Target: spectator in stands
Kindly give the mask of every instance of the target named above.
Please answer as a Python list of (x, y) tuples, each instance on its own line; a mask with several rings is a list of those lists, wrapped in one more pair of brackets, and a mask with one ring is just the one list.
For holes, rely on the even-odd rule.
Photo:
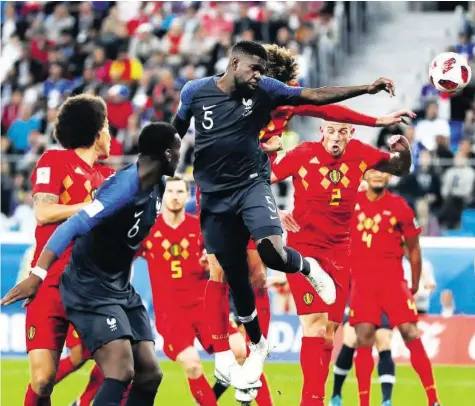
[(22, 100), (23, 99), (22, 94), (20, 90), (15, 90), (11, 96), (10, 103), (3, 107), (3, 111), (1, 123), (1, 128), (2, 134), (6, 133), (12, 124), (19, 116)]
[(454, 161), (454, 166), (448, 169), (445, 173), (442, 180), (442, 188), (441, 192), (444, 199), (444, 203), (439, 218), (441, 225), (449, 229), (454, 229), (459, 227), (462, 212), (467, 205), (473, 200), (473, 190), (475, 183), (475, 170), (468, 165), (467, 159), (460, 152), (456, 154)]
[(415, 137), (416, 141), (421, 143), (427, 150), (433, 151), (437, 148), (436, 137), (446, 137), (450, 139), (450, 129), (448, 121), (438, 117), (439, 113), (438, 103), (434, 102), (430, 102), (427, 106), (425, 119), (418, 122), (415, 129)]
[(441, 236), (441, 232), (438, 220), (436, 216), (430, 211), (430, 200), (424, 197), (416, 201), (415, 211), (417, 219), (420, 225), (421, 231), (421, 235), (434, 237)]
[(461, 155), (467, 159), (470, 166), (475, 169), (475, 154), (473, 151), (472, 145), (469, 139), (462, 139), (459, 143), (458, 147), (458, 151)]
[(413, 209), (415, 209), (417, 205), (417, 201), (422, 198), (426, 199), (432, 211), (437, 210), (441, 204), (441, 197), (440, 193), (441, 183), (439, 175), (432, 164), (432, 158), (430, 152), (426, 150), (422, 150), (419, 155), (418, 165), (413, 172), (401, 178), (397, 188), (398, 192), (406, 199)]
[(127, 125), (129, 116), (133, 114), (133, 109), (132, 104), (128, 98), (130, 93), (128, 88), (124, 85), (119, 85), (119, 84), (111, 87), (108, 91), (106, 101), (109, 123), (118, 130), (127, 128)]
[(32, 107), (27, 104), (22, 104), (19, 115), (20, 117), (12, 123), (8, 131), (7, 136), (11, 140), (15, 153), (21, 153), (25, 152), (28, 148), (28, 139), (30, 132), (34, 130), (38, 130), (40, 126), (40, 120), (32, 117)]
[(8, 223), (9, 228), (12, 229), (17, 230), (28, 235), (34, 235), (35, 230), (36, 226), (36, 219), (33, 211), (32, 202), (32, 197), (30, 192), (23, 190), (19, 190), (17, 193), (18, 206), (15, 209)]
[(465, 113), (465, 117), (463, 125), (463, 136), (471, 141), (471, 143), (475, 143), (475, 106), (472, 105)]
[(16, 30), (16, 16), (15, 7), (13, 2), (7, 2), (3, 10), (4, 14), (2, 21), (1, 36), (3, 46), (6, 45), (15, 32)]
[(39, 82), (45, 79), (45, 71), (44, 67), (41, 62), (36, 59), (32, 57), (29, 44), (22, 44), (22, 55), (20, 59), (15, 62), (14, 66), (15, 76), (16, 76), (18, 85), (23, 88)]
[(453, 160), (454, 155), (450, 148), (450, 138), (446, 136), (438, 135), (436, 137), (436, 148), (434, 152), (434, 157), (436, 158), (436, 162), (439, 172), (442, 173), (448, 168), (452, 166)]
[(470, 38), (466, 33), (462, 32), (459, 35), (458, 42), (455, 47), (457, 53), (465, 57), (470, 61), (473, 60), (474, 54), (474, 49), (475, 45), (470, 41)]
[(448, 318), (456, 314), (455, 299), (454, 301), (453, 293), (450, 289), (446, 289), (441, 292), (440, 296), (441, 312), (441, 316), (445, 318)]
[(53, 13), (45, 19), (44, 24), (46, 31), (48, 39), (49, 40), (55, 43), (59, 40), (62, 30), (67, 29), (72, 29), (75, 23), (75, 19), (70, 15), (68, 9), (66, 5), (62, 3), (57, 3)]
[(128, 56), (128, 47), (127, 43), (123, 43), (119, 46), (117, 58), (110, 65), (108, 75), (113, 83), (129, 82), (133, 82), (139, 80), (142, 75), (143, 71), (143, 67), (141, 62), (136, 58)]
[(62, 73), (63, 69), (61, 65), (57, 63), (52, 63), (49, 69), (49, 75), (44, 83), (43, 88), (43, 96), (48, 99), (49, 98), (57, 98), (59, 93), (60, 97), (65, 96), (66, 92), (70, 89), (71, 83), (70, 81), (63, 78)]
[(157, 37), (153, 35), (153, 26), (149, 23), (142, 23), (137, 29), (130, 43), (129, 50), (129, 54), (131, 57), (138, 58), (143, 64), (150, 55), (150, 54), (161, 49), (160, 41)]

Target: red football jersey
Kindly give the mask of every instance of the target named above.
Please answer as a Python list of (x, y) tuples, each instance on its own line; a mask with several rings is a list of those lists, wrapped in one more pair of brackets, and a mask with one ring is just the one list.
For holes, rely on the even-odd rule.
[(402, 265), (403, 249), (403, 239), (419, 235), (421, 231), (413, 211), (404, 199), (387, 191), (378, 200), (372, 201), (367, 198), (366, 191), (358, 192), (351, 229), (352, 233), (352, 277), (356, 279), (361, 278), (366, 278), (371, 281), (380, 277), (387, 283), (388, 279), (404, 281), (404, 274)]
[(202, 303), (208, 278), (206, 273), (199, 263), (202, 251), (202, 247), (199, 221), (197, 217), (186, 214), (183, 222), (175, 229), (166, 224), (162, 215), (158, 217), (147, 238), (143, 242), (141, 255), (147, 260), (152, 290), (154, 309), (187, 308)]
[(340, 158), (336, 158), (326, 151), (322, 142), (305, 142), (278, 158), (273, 164), (273, 173), (281, 181), (292, 175), (295, 190), (294, 195), (294, 208), (293, 215), (300, 227), (300, 232), (288, 234), (288, 245), (293, 246), (302, 246), (302, 252), (309, 248), (326, 248), (348, 250), (350, 243), (350, 227), (358, 188), (365, 172), (379, 163), (390, 158), (390, 154), (375, 148), (358, 140), (354, 139), (348, 143), (345, 151)]
[[(33, 186), (32, 194), (41, 193), (46, 193), (59, 196), (59, 204), (72, 205), (92, 201), (96, 189), (100, 187), (106, 178), (114, 173), (113, 169), (98, 163), (91, 167), (72, 150), (51, 150), (45, 152), (39, 159), (31, 176), (31, 182)], [(36, 226), (35, 235), (36, 243), (34, 256), (31, 265), (34, 266), (45, 244), (59, 225), (59, 223)], [(59, 285), (59, 278), (69, 260), (72, 245), (71, 244), (50, 270), (45, 281), (50, 285)]]

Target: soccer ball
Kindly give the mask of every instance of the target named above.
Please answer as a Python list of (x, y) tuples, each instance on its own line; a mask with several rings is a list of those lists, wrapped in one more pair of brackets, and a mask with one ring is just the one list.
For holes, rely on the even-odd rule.
[(448, 52), (438, 54), (430, 64), (429, 73), (429, 78), (432, 85), (439, 91), (449, 93), (457, 92), (461, 90), (470, 82), (471, 76), (471, 69), (465, 57), (456, 53)]

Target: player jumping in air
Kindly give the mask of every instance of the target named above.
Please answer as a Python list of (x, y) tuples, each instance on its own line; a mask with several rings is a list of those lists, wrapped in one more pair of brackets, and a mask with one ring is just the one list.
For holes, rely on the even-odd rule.
[(359, 184), (367, 169), (375, 167), (385, 171), (400, 175), (408, 172), (411, 164), (411, 154), (407, 139), (401, 136), (393, 136), (390, 140), (392, 154), (377, 149), (352, 138), (354, 131), (353, 125), (330, 122), (324, 122), (321, 131), (323, 137), (321, 142), (305, 142), (278, 158), (273, 164), (272, 183), (292, 176), (295, 189), (293, 218), (300, 228), (296, 233), (289, 233), (287, 243), (318, 262), (323, 269), (331, 275), (337, 287), (336, 302), (329, 305), (316, 296), (307, 280), (299, 274), (289, 274), (287, 277), (302, 325), (303, 333), (301, 353), (301, 365), (304, 377), (301, 406), (324, 405), (325, 386), (333, 345), (334, 332), (342, 320), (348, 295), (350, 272), (350, 229), (354, 206)]
[(188, 82), (181, 91), (181, 102), (174, 123), (181, 137), (187, 133), (191, 118), (195, 118), (196, 135), (194, 177), (201, 191), (201, 210), (200, 219), (207, 252), (215, 255), (234, 294), (238, 315), (245, 326), (250, 339), (254, 344), (241, 372), (231, 351), (218, 352), (216, 356), (215, 373), (218, 379), (230, 382), (233, 372), (240, 374), (244, 383), (254, 384), (259, 380), (269, 349), (259, 325), (252, 288), (250, 284), (246, 250), (250, 235), (255, 239), (260, 257), (266, 266), (288, 273), (299, 273), (310, 282), (316, 292), (327, 304), (335, 301), (335, 286), (329, 275), (322, 270), (316, 261), (304, 258), (294, 249), (283, 246), (281, 225), (269, 182), (269, 158), (259, 147), (258, 133), (268, 123), (271, 111), (281, 105), (326, 104), (361, 95), (385, 90), (392, 94), (394, 90), (394, 84), (388, 79), (380, 79), (369, 85), (350, 87), (334, 87), (311, 89), (288, 86), (276, 80), (263, 76), (268, 58), (265, 48), (253, 41), (241, 41), (233, 47), (225, 74)]
[[(278, 151), (282, 146), (281, 137), (286, 128), (288, 122), (294, 115), (315, 117), (333, 121), (370, 126), (385, 126), (394, 124), (402, 121), (404, 116), (411, 116), (411, 111), (401, 111), (385, 116), (375, 118), (359, 113), (340, 105), (317, 106), (313, 105), (302, 105), (300, 106), (283, 106), (279, 107), (271, 113), (271, 121), (259, 132), (260, 145), (263, 150), (268, 153), (271, 164), (275, 159)], [(226, 321), (229, 317), (229, 307), (220, 305), (228, 298), (228, 285), (224, 283), (224, 273), (214, 255), (209, 254), (210, 270), (210, 280), (207, 286), (205, 299), (214, 345), (220, 351), (229, 351), (229, 346), (226, 334), (227, 330)], [(270, 309), (266, 277), (266, 268), (259, 256), (254, 241), (250, 240), (247, 248), (250, 273), (256, 301), (256, 308), (263, 336), (267, 337), (270, 320)], [(268, 60), (266, 70), (268, 76), (288, 85), (295, 86), (298, 69), (298, 65), (293, 54), (288, 49), (274, 45), (264, 45), (268, 55)], [(197, 194), (197, 206), (199, 209), (199, 194)], [(265, 379), (261, 376), (261, 380), (265, 386)]]
[[(417, 309), (413, 296), (417, 291), (421, 272), (421, 251), (419, 243), (420, 228), (411, 209), (402, 197), (393, 194), (386, 190), (390, 175), (377, 171), (369, 171), (366, 176), (369, 187), (367, 192), (359, 192), (357, 197), (352, 229), (352, 287), (350, 303), (350, 324), (356, 327), (357, 345), (355, 362), (359, 393), (360, 406), (370, 406), (370, 397), (371, 377), (374, 365), (372, 350), (375, 339), (375, 331), (383, 311), (387, 313), (391, 326), (397, 326), (410, 353), (411, 364), (419, 376), (426, 392), (429, 406), (438, 406), (439, 403), (430, 361), (422, 344), (416, 323), (418, 319)], [(412, 293), (405, 282), (402, 261), (404, 253), (403, 244), (407, 249), (412, 271)]]
[(75, 237), (70, 261), (60, 281), (61, 298), (68, 318), (74, 325), (85, 345), (104, 374), (104, 381), (94, 400), (94, 405), (119, 406), (128, 385), (133, 380), (126, 406), (152, 406), (162, 375), (157, 362), (149, 317), (140, 297), (130, 283), (130, 273), (132, 262), (143, 240), (148, 234), (155, 221), (160, 208), (164, 186), (162, 182), (163, 175), (173, 175), (179, 159), (180, 139), (172, 125), (164, 123), (152, 123), (142, 129), (138, 140), (139, 154), (137, 163), (126, 167), (107, 180), (99, 190), (93, 202), (60, 226), (49, 239), (29, 277), (7, 293), (1, 304), (6, 304), (35, 296), (50, 268)]
[[(171, 177), (167, 179), (163, 199), (162, 213), (142, 244), (141, 255), (147, 260), (152, 289), (153, 303), (157, 330), (164, 338), (163, 352), (171, 359), (180, 363), (184, 368), (191, 392), (200, 406), (217, 406), (217, 397), (222, 394), (222, 389), (218, 383), (214, 391), (206, 379), (198, 352), (194, 345), (194, 341), (197, 337), (204, 349), (211, 354), (213, 350), (211, 337), (207, 323), (207, 315), (204, 308), (204, 296), (207, 280), (207, 273), (203, 267), (201, 232), (198, 218), (185, 213), (185, 204), (189, 196), (188, 182), (179, 177)], [(237, 359), (244, 361), (246, 355), (244, 339), (234, 322), (228, 321), (229, 342)]]
[[(45, 152), (40, 158), (32, 174), (34, 210), (38, 225), (35, 232), (36, 246), (31, 266), (35, 266), (42, 249), (59, 224), (85, 207), (92, 199), (96, 189), (113, 173), (112, 169), (97, 163), (99, 156), (109, 157), (110, 137), (105, 103), (100, 97), (80, 95), (66, 99), (60, 108), (55, 126), (55, 137), (64, 150), (53, 150)], [(79, 367), (87, 356), (83, 351), (82, 346), (67, 318), (61, 301), (58, 287), (60, 277), (69, 261), (71, 247), (69, 245), (51, 269), (34, 299), (30, 301), (26, 309), (26, 343), (30, 367), (31, 381), (25, 394), (24, 406), (49, 405), (54, 384)], [(71, 356), (60, 361), (60, 357), (66, 337), (71, 351)]]

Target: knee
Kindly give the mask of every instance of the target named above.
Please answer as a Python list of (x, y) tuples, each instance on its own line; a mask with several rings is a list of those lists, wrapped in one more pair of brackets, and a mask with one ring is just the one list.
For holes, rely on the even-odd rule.
[(266, 268), (263, 263), (259, 260), (258, 264), (252, 264), (251, 269), (251, 283), (254, 289), (255, 290), (264, 293), (267, 291), (267, 272)]
[(240, 332), (230, 335), (229, 340), (231, 349), (235, 357), (237, 362), (241, 365), (244, 364), (247, 354), (247, 350), (245, 340), (242, 334)]
[(144, 389), (148, 391), (156, 391), (161, 383), (163, 378), (163, 374), (157, 363), (152, 360), (144, 365), (142, 365), (139, 371), (135, 371), (134, 382), (135, 385), (139, 385)]
[(283, 248), (279, 247), (275, 244), (268, 238), (263, 238), (257, 245), (257, 249), (260, 257), (265, 265), (273, 269), (279, 270), (284, 268), (285, 264), (285, 254)]
[(84, 358), (83, 355), (84, 351), (82, 345), (77, 345), (71, 349), (70, 356), (71, 363), (76, 367), (80, 365), (84, 362)]
[(203, 373), (203, 368), (201, 362), (198, 360), (191, 360), (185, 364), (184, 367), (186, 376), (191, 379), (196, 379), (200, 377)]
[(417, 327), (415, 323), (405, 323), (399, 327), (400, 332), (403, 339), (406, 343), (414, 340), (419, 338), (419, 332)]
[(358, 326), (356, 330), (357, 332), (357, 346), (360, 347), (372, 347), (374, 344), (375, 338), (375, 334), (374, 327), (364, 326)]
[(315, 314), (305, 315), (300, 317), (303, 331), (303, 336), (308, 337), (321, 337), (325, 338), (327, 329), (328, 319), (327, 315), (323, 313), (319, 314)]
[(37, 394), (42, 395), (48, 395), (52, 392), (55, 381), (56, 373), (56, 369), (46, 368), (48, 367), (38, 368), (32, 369), (31, 374), (31, 384), (33, 389)]
[(333, 346), (334, 339), (336, 331), (338, 327), (338, 324), (334, 322), (329, 321), (326, 326), (325, 333), (324, 332), (325, 345), (329, 346)]

